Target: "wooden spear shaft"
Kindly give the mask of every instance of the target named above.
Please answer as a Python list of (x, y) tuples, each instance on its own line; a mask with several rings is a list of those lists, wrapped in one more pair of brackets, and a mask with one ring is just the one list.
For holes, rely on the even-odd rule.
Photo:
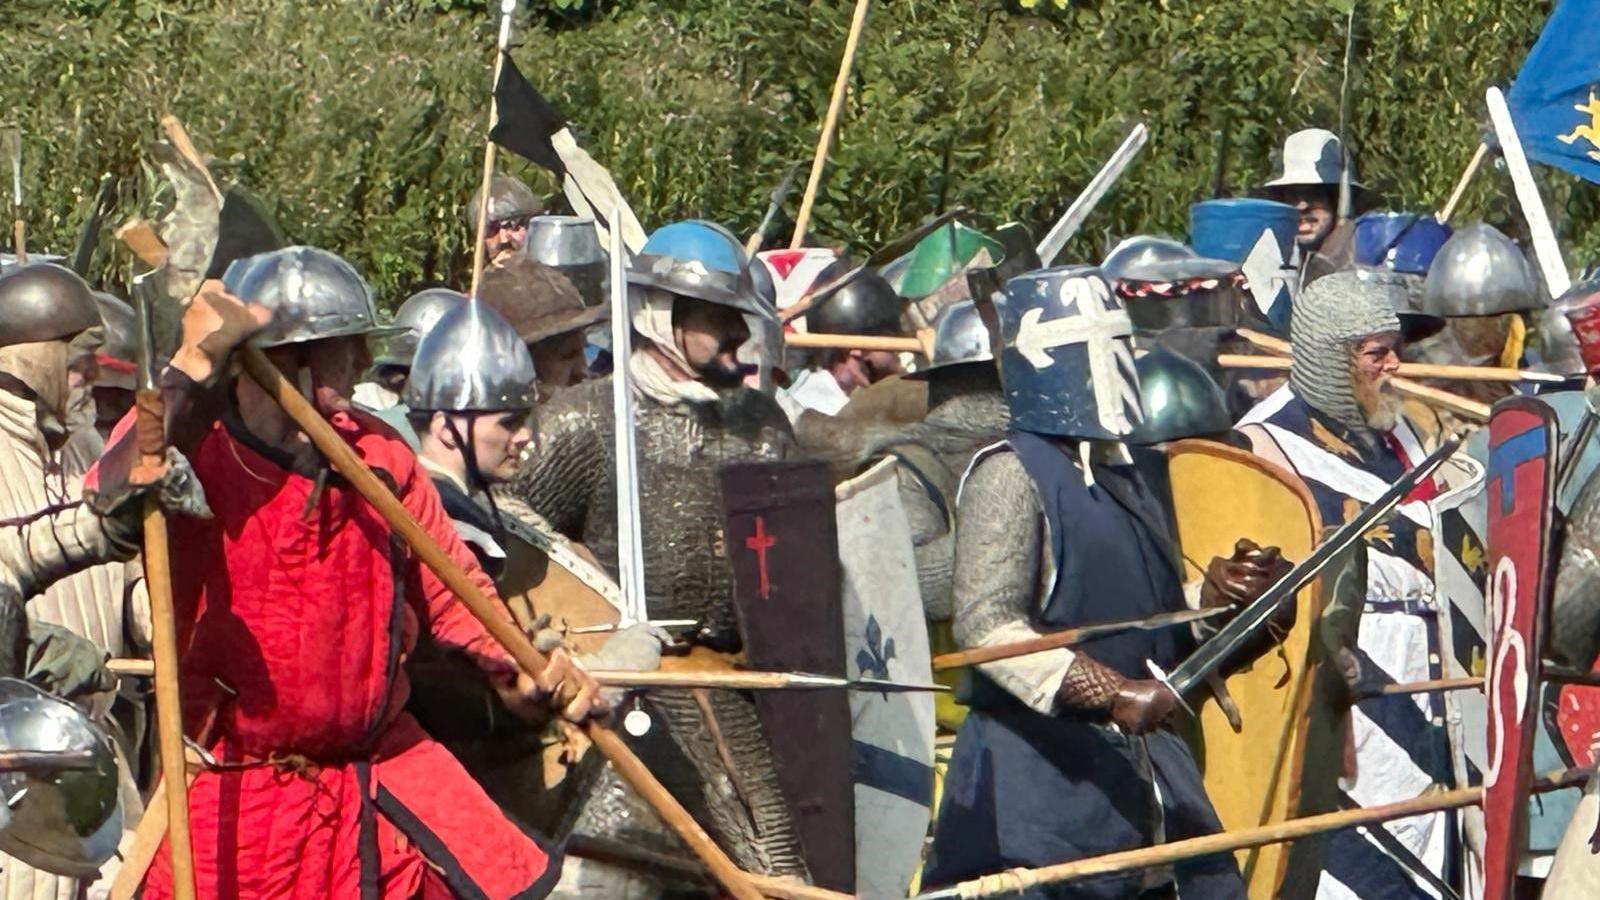
[[(1396, 374), (1402, 377), (1499, 383), (1515, 383), (1560, 384), (1569, 380), (1563, 376), (1549, 373), (1497, 367), (1422, 363), (1401, 363)], [(1218, 362), (1223, 368), (1287, 370), (1291, 368), (1291, 360), (1285, 357), (1238, 354), (1219, 354)]]
[(497, 146), (493, 139), (487, 137), (488, 132), (493, 130), (498, 116), (497, 99), (492, 88), (497, 88), (509, 39), (511, 13), (515, 7), (515, 0), (502, 0), (500, 28), (493, 67), (492, 85), (480, 186), (473, 255), (473, 265), (469, 296), (476, 298), (486, 262), (484, 248), (491, 202), (490, 194), (497, 153)]
[(832, 334), (796, 332), (784, 335), (785, 346), (812, 349), (848, 349), (916, 353), (928, 353), (929, 347), (920, 337)]
[[(1481, 802), (1483, 790), (1480, 786), (1426, 794), (1409, 800), (1366, 808), (1345, 810), (1119, 852), (1033, 869), (1017, 869), (963, 882), (955, 886), (919, 895), (915, 900), (967, 900), (1018, 892), (1036, 885), (1060, 883), (1131, 870), (1171, 864), (1201, 856), (1225, 853), (1285, 842), (1345, 828), (1378, 825), (1386, 821), (1473, 805)], [(1581, 783), (1593, 773), (1586, 769), (1568, 769), (1548, 776), (1535, 785), (1534, 792), (1545, 792)]]
[(1479, 169), (1489, 150), (1487, 143), (1480, 141), (1475, 152), (1456, 184), (1445, 204), (1436, 215), (1436, 219), (1441, 225), (1449, 222), (1476, 173)]
[(804, 243), (814, 203), (840, 113), (848, 91), (848, 83), (859, 41), (867, 16), (870, 0), (856, 0), (852, 22), (812, 165), (797, 216), (790, 247), (798, 250)]
[[(697, 879), (706, 878), (705, 869), (693, 861), (668, 854), (647, 850), (625, 842), (575, 834), (568, 839), (567, 850), (569, 855), (647, 871), (670, 871)], [(770, 876), (752, 875), (751, 880), (766, 896), (783, 900), (852, 900), (853, 895), (797, 883), (785, 878)]]
[[(414, 517), (259, 349), (246, 346), (240, 351), (245, 371), (277, 402), (331, 464), (361, 494), (465, 606), (526, 673), (536, 676), (548, 663), (510, 619), (498, 613), (495, 602), (482, 592), (466, 573), (421, 526)], [(750, 882), (748, 874), (739, 869), (656, 778), (615, 732), (600, 722), (591, 720), (581, 729), (618, 772), (692, 849), (727, 892), (740, 900), (759, 900), (761, 895)]]

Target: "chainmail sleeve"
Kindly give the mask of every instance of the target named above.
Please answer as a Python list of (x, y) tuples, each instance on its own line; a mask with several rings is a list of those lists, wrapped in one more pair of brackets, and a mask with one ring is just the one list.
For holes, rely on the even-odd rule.
[(897, 485), (911, 534), (919, 587), (926, 617), (933, 620), (948, 620), (952, 614), (953, 569), (955, 549), (955, 537), (945, 512), (931, 498), (925, 484), (902, 464), (896, 469)]
[[(1053, 564), (1044, 554), (1046, 525), (1034, 483), (1014, 454), (1000, 451), (979, 461), (963, 485), (958, 503), (953, 582), (953, 631), (959, 645), (969, 648), (1014, 642), (1040, 635), (1031, 623)], [(1076, 655), (1069, 649), (1059, 649), (983, 664), (980, 669), (1004, 689), (1036, 711), (1048, 714), (1055, 712), (1057, 692)]]

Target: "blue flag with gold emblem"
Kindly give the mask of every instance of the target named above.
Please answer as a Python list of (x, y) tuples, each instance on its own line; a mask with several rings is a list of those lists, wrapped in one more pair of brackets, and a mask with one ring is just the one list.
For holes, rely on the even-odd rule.
[(1600, 182), (1600, 0), (1562, 0), (1550, 17), (1509, 92), (1508, 101), (1518, 134), (1528, 157), (1545, 164), (1558, 167), (1591, 181)]

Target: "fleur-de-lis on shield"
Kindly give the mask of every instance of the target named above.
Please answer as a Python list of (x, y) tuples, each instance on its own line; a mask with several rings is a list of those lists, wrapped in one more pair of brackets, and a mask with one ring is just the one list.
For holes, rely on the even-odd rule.
[(856, 661), (859, 671), (859, 677), (867, 677), (886, 680), (890, 678), (888, 664), (895, 656), (895, 643), (892, 637), (885, 640), (881, 628), (874, 615), (869, 615), (864, 634), (866, 646), (858, 651)]

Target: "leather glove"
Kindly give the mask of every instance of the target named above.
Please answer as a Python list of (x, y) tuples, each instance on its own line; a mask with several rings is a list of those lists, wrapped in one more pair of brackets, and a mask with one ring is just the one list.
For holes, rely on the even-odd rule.
[(1230, 558), (1214, 557), (1208, 565), (1201, 588), (1200, 602), (1203, 608), (1216, 608), (1230, 606), (1244, 606), (1256, 599), (1293, 567), (1281, 557), (1281, 551), (1276, 547), (1261, 548), (1249, 539), (1239, 539)]
[(1111, 706), (1111, 720), (1128, 734), (1144, 734), (1159, 728), (1171, 714), (1177, 705), (1177, 697), (1164, 683), (1153, 679), (1126, 680), (1116, 693)]
[(119, 681), (105, 666), (106, 653), (86, 639), (60, 626), (30, 619), (28, 625), (27, 648), (24, 676), (25, 680), (47, 692), (70, 701), (76, 701), (88, 695), (115, 690)]
[(664, 645), (671, 642), (671, 636), (664, 631), (646, 623), (637, 623), (617, 631), (597, 651), (576, 657), (586, 669), (593, 670), (653, 671), (659, 669)]

